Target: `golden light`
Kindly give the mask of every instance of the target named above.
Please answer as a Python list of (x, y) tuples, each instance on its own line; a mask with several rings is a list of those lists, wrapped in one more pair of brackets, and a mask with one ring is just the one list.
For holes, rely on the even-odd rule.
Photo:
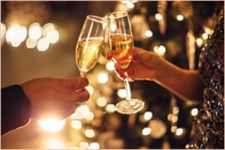
[(87, 149), (89, 146), (88, 142), (83, 141), (79, 143), (80, 147), (80, 148)]
[(48, 30), (46, 37), (48, 39), (49, 43), (53, 44), (57, 42), (59, 39), (59, 34), (57, 30), (53, 29), (49, 31)]
[(85, 89), (89, 92), (90, 96), (93, 94), (94, 90), (92, 86), (90, 85), (86, 86)]
[(204, 29), (205, 32), (209, 35), (213, 34), (213, 30), (205, 26)]
[(97, 106), (102, 107), (106, 106), (107, 102), (107, 99), (104, 97), (100, 97), (96, 99), (96, 102)]
[(108, 113), (112, 113), (116, 111), (116, 108), (114, 104), (108, 104), (107, 103), (106, 110)]
[(149, 120), (151, 119), (153, 115), (152, 116), (152, 112), (148, 111), (149, 112), (145, 112), (144, 115), (144, 120), (148, 121)]
[(162, 56), (165, 54), (166, 50), (165, 46), (161, 45), (158, 47), (159, 46), (154, 46), (153, 50), (157, 55)]
[(86, 105), (82, 105), (80, 106), (79, 106), (71, 116), (71, 118), (76, 119), (82, 119), (86, 118), (89, 114), (90, 110), (88, 106)]
[(29, 36), (31, 39), (38, 40), (42, 35), (42, 28), (39, 23), (34, 23), (30, 25), (29, 30)]
[(200, 47), (202, 46), (203, 42), (204, 41), (200, 38), (197, 38), (196, 41), (197, 46)]
[(202, 36), (203, 39), (207, 40), (208, 38), (208, 34), (207, 33), (203, 33)]
[(198, 109), (197, 108), (193, 108), (191, 111), (191, 115), (193, 116), (197, 116), (198, 114)]
[(35, 47), (37, 43), (37, 41), (29, 38), (27, 38), (26, 43), (26, 47), (32, 49), (30, 48), (35, 48)]
[(22, 42), (16, 41), (12, 41), (11, 44), (13, 47), (18, 47), (21, 43)]
[(110, 25), (110, 28), (112, 32), (115, 32), (117, 28), (117, 25), (114, 23)]
[(177, 128), (177, 126), (172, 126), (171, 128), (171, 132), (174, 133), (176, 132)]
[(102, 72), (97, 75), (97, 79), (99, 83), (103, 84), (107, 83), (108, 79), (108, 74), (106, 72)]
[(47, 38), (44, 37), (42, 38), (39, 40), (38, 39), (37, 46), (38, 51), (44, 52), (45, 51), (49, 48), (49, 42)]
[(167, 118), (170, 122), (172, 119), (173, 114), (172, 116), (172, 114), (168, 114)]
[(178, 118), (177, 116), (172, 116), (171, 122), (172, 121), (173, 123), (177, 122)]
[(126, 91), (125, 89), (120, 89), (117, 91), (117, 95), (121, 98), (126, 98), (126, 94), (127, 96)]
[(6, 32), (6, 28), (5, 24), (1, 23), (0, 24), (1, 37), (1, 42), (2, 44), (4, 40), (4, 36)]
[(82, 123), (78, 120), (72, 120), (71, 123), (72, 128), (76, 130), (80, 130), (82, 127)]
[(142, 129), (142, 135), (144, 135), (145, 136), (150, 134), (151, 133), (151, 129), (148, 127), (146, 127)]
[(179, 15), (176, 16), (176, 19), (179, 21), (183, 21), (184, 20), (184, 16), (179, 14)]
[(131, 9), (134, 8), (134, 4), (131, 2), (129, 2), (125, 5), (127, 5), (127, 7)]
[(152, 37), (153, 36), (153, 32), (150, 30), (146, 30), (145, 33), (146, 37)]
[(50, 137), (52, 138), (47, 138), (45, 141), (45, 148), (48, 149), (64, 149), (65, 148), (65, 144), (63, 140), (63, 139), (56, 137)]
[(100, 149), (100, 147), (99, 143), (95, 142), (94, 142), (90, 143), (88, 150), (89, 149)]
[(55, 30), (55, 25), (52, 23), (47, 23), (43, 26), (42, 31), (44, 36), (47, 36), (47, 33), (51, 30)]
[(173, 113), (176, 114), (178, 114), (179, 110), (179, 108), (175, 106), (173, 109)]
[(25, 26), (20, 26), (19, 24), (15, 24), (13, 25), (7, 30), (6, 34), (6, 38), (7, 42), (12, 44), (13, 47), (16, 47), (20, 45), (26, 38), (27, 34), (27, 30)]
[(51, 119), (47, 120), (39, 120), (38, 122), (42, 129), (43, 128), (45, 131), (50, 132), (57, 132), (63, 129), (63, 128), (65, 124), (65, 120), (58, 120), (54, 119)]
[(182, 135), (184, 131), (183, 128), (177, 128), (176, 133), (174, 133), (178, 136)]
[(161, 14), (157, 13), (156, 15), (155, 13), (155, 19), (159, 21), (163, 20), (163, 18)]
[(85, 136), (88, 138), (93, 138), (95, 135), (95, 131), (92, 129), (86, 129), (84, 132)]
[(116, 68), (114, 68), (115, 63), (112, 61), (108, 61), (106, 64), (106, 68), (108, 71), (112, 71)]
[(86, 117), (87, 120), (93, 120), (94, 118), (94, 113), (89, 111), (88, 115)]

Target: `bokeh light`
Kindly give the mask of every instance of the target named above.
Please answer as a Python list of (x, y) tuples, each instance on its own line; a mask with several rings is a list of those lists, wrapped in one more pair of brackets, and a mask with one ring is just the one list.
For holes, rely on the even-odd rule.
[(121, 98), (126, 98), (126, 94), (127, 96), (126, 91), (125, 89), (120, 89), (117, 91), (117, 95)]
[(183, 21), (184, 20), (184, 16), (179, 14), (179, 15), (176, 16), (176, 19), (179, 21)]
[(183, 128), (177, 128), (176, 133), (177, 136), (181, 136), (183, 134), (184, 130)]
[(163, 18), (161, 14), (157, 13), (156, 15), (155, 13), (155, 19), (159, 21), (162, 20), (163, 20)]
[(95, 135), (95, 131), (92, 129), (86, 129), (84, 132), (85, 136), (88, 138), (93, 138)]
[(82, 127), (82, 123), (78, 120), (72, 120), (71, 123), (72, 128), (78, 130), (80, 130)]
[(102, 107), (106, 106), (107, 102), (107, 99), (104, 97), (100, 97), (96, 99), (96, 102), (97, 106)]
[(198, 114), (198, 109), (197, 108), (193, 108), (191, 111), (191, 115), (193, 116), (197, 116)]
[(90, 85), (86, 86), (85, 88), (89, 93), (91, 96), (94, 92), (94, 88)]
[(89, 149), (100, 149), (100, 147), (99, 143), (95, 142), (94, 142), (90, 143), (88, 150)]
[(112, 61), (108, 61), (106, 64), (106, 68), (108, 71), (112, 71), (116, 68), (114, 68), (115, 63)]
[(152, 112), (148, 111), (144, 113), (144, 120), (148, 121), (149, 120), (151, 119), (153, 115), (152, 116)]
[(103, 84), (107, 83), (108, 79), (108, 74), (105, 72), (101, 72), (97, 75), (97, 79), (99, 83)]
[(112, 113), (116, 111), (116, 108), (114, 104), (108, 104), (107, 103), (106, 110), (108, 113)]
[(39, 23), (34, 23), (30, 25), (29, 30), (29, 36), (31, 39), (38, 40), (42, 35), (42, 28)]
[(45, 131), (50, 132), (57, 132), (63, 129), (63, 128), (65, 124), (65, 120), (47, 119), (49, 120), (39, 120), (38, 122), (42, 129), (43, 128)]
[(150, 134), (151, 133), (151, 129), (148, 127), (146, 127), (142, 129), (142, 135), (144, 135), (145, 136)]
[(27, 38), (26, 43), (26, 47), (30, 49), (33, 48), (35, 48), (37, 44), (37, 41), (33, 39)]
[(145, 33), (146, 37), (152, 37), (153, 36), (153, 32), (150, 30), (146, 30)]
[(47, 50), (49, 46), (49, 42), (47, 38), (44, 37), (42, 38), (39, 40), (38, 39), (37, 46), (38, 51), (39, 51), (43, 52)]

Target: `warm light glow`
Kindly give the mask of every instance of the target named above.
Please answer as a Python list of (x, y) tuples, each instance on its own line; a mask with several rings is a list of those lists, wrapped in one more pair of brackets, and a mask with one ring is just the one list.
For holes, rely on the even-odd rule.
[(110, 71), (112, 71), (116, 68), (114, 68), (115, 63), (112, 61), (108, 61), (106, 64), (106, 69)]
[(127, 7), (131, 9), (134, 8), (134, 4), (131, 2), (129, 2), (125, 5), (127, 5)]
[(172, 116), (172, 114), (168, 114), (167, 118), (170, 122), (172, 119), (173, 114)]
[(4, 36), (6, 32), (6, 28), (5, 24), (1, 23), (0, 22), (0, 26), (1, 36), (1, 44), (4, 40)]
[(28, 38), (27, 37), (26, 43), (26, 47), (32, 49), (30, 48), (34, 48), (36, 46), (37, 42), (38, 41)]
[(183, 134), (184, 130), (182, 128), (178, 128), (176, 131), (176, 135), (179, 136)]
[(90, 96), (93, 94), (94, 90), (92, 86), (90, 85), (86, 86), (85, 89), (89, 92)]
[(155, 15), (156, 20), (161, 21), (159, 20), (163, 20), (163, 18), (161, 14), (158, 13), (156, 14)]
[(197, 116), (198, 114), (198, 109), (197, 108), (193, 108), (191, 111), (191, 115), (193, 116)]
[(86, 129), (84, 132), (85, 136), (89, 138), (93, 138), (95, 135), (95, 131), (92, 129)]
[(97, 75), (97, 79), (99, 83), (104, 84), (108, 81), (108, 74), (104, 72), (102, 72)]
[(30, 25), (29, 30), (29, 37), (32, 39), (37, 40), (41, 37), (42, 33), (42, 29), (39, 23), (34, 23)]
[(11, 44), (13, 47), (18, 47), (21, 43), (18, 41), (12, 41)]
[(197, 38), (196, 41), (197, 46), (200, 47), (202, 46), (203, 42), (204, 41), (200, 38)]
[(71, 123), (71, 125), (74, 129), (79, 130), (82, 128), (82, 125), (80, 121), (78, 120), (72, 120)]
[(116, 108), (114, 104), (109, 104), (106, 106), (106, 110), (108, 113), (112, 113), (116, 111)]
[(76, 119), (83, 119), (87, 117), (89, 115), (90, 111), (89, 107), (86, 105), (82, 105), (78, 107), (72, 115), (71, 118)]
[(6, 34), (6, 38), (7, 42), (12, 44), (13, 47), (16, 47), (20, 45), (26, 38), (27, 34), (27, 30), (25, 26), (20, 26), (19, 24), (15, 24), (13, 25), (7, 30)]
[(111, 24), (110, 27), (111, 31), (114, 32), (116, 31), (117, 27), (118, 26), (114, 23), (115, 24)]
[(177, 126), (172, 126), (171, 128), (171, 132), (174, 133), (176, 132), (177, 128)]
[(149, 112), (145, 112), (144, 115), (144, 120), (148, 121), (149, 120), (151, 119), (153, 115), (152, 116), (152, 112), (148, 111)]
[(178, 114), (179, 110), (179, 108), (175, 106), (173, 109), (173, 113), (176, 114)]
[(177, 116), (172, 116), (171, 122), (172, 121), (173, 123), (177, 122), (178, 118)]
[(146, 37), (152, 37), (153, 36), (153, 32), (150, 30), (146, 30), (145, 33)]
[(65, 143), (62, 138), (54, 137), (49, 137), (51, 138), (46, 138), (46, 140), (44, 140), (45, 144), (45, 149), (65, 149)]
[(126, 90), (124, 89), (120, 89), (117, 91), (117, 95), (121, 98), (126, 98)]
[(85, 149), (87, 149), (89, 146), (88, 142), (85, 142), (83, 141), (79, 143), (80, 147), (80, 148)]
[(96, 102), (97, 106), (102, 107), (106, 106), (107, 102), (107, 99), (104, 97), (100, 97), (96, 99)]
[(100, 147), (99, 143), (95, 142), (91, 142), (93, 143), (90, 143), (90, 145), (88, 149), (100, 149)]
[(166, 50), (166, 48), (162, 45), (161, 44), (158, 48), (158, 46), (154, 46), (154, 49), (153, 49), (156, 54), (160, 56), (163, 56), (165, 54)]
[(43, 26), (42, 31), (44, 36), (47, 36), (47, 33), (51, 30), (55, 30), (55, 27), (53, 23), (47, 23)]
[(207, 33), (203, 33), (202, 36), (203, 39), (207, 40), (208, 38), (208, 34)]
[(204, 27), (204, 31), (208, 34), (211, 35), (213, 32), (214, 31), (207, 27)]
[(53, 29), (55, 30), (51, 30), (47, 32), (47, 36), (46, 37), (49, 41), (49, 43), (53, 43), (52, 44), (57, 42), (59, 38), (59, 34), (57, 30)]
[(151, 129), (148, 127), (146, 127), (142, 129), (142, 135), (144, 135), (145, 136), (150, 134), (151, 133)]
[(40, 39), (37, 43), (37, 47), (38, 51), (39, 51), (43, 52), (47, 50), (49, 46), (49, 42), (47, 38), (44, 37)]
[(184, 20), (184, 16), (180, 15), (177, 15), (176, 18), (178, 21), (183, 21)]
[(48, 132), (57, 132), (63, 129), (63, 128), (65, 124), (65, 120), (47, 119), (49, 120), (39, 120), (38, 122), (41, 127)]
[(88, 115), (86, 117), (87, 120), (93, 120), (94, 118), (94, 113), (89, 111)]

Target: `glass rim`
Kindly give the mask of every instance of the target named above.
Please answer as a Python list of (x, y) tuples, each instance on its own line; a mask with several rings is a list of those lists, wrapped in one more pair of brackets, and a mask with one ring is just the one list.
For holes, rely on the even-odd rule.
[(87, 15), (87, 19), (89, 19), (96, 22), (103, 23), (105, 20), (105, 18), (99, 16), (93, 15)]
[[(122, 18), (128, 16), (128, 13), (125, 11), (116, 11), (114, 12), (113, 12), (106, 14), (106, 17), (110, 18), (108, 17), (111, 15), (112, 15), (116, 18)], [(118, 17), (117, 14), (120, 14)]]

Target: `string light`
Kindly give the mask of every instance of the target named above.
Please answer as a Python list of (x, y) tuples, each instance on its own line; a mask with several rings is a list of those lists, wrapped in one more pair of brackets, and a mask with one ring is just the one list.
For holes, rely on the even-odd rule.
[(151, 133), (151, 129), (147, 127), (146, 127), (142, 129), (142, 135), (144, 135), (145, 136), (150, 134)]
[(103, 84), (107, 83), (108, 79), (108, 74), (104, 72), (102, 72), (97, 75), (97, 79), (99, 83)]
[(107, 99), (104, 97), (100, 97), (96, 99), (96, 102), (97, 106), (102, 107), (106, 106), (107, 102)]
[(158, 13), (156, 14), (155, 15), (156, 20), (160, 21), (164, 19), (163, 18), (161, 14)]
[(112, 71), (116, 68), (114, 68), (115, 63), (112, 61), (108, 61), (106, 64), (106, 68), (108, 71)]
[[(49, 46), (49, 42), (47, 38), (44, 37), (42, 38), (39, 40), (38, 39), (37, 46), (38, 51), (43, 52), (47, 50)], [(32, 38), (31, 37), (31, 39), (32, 39)]]
[(30, 25), (29, 30), (29, 37), (32, 39), (37, 40), (41, 37), (42, 33), (42, 29), (39, 23), (34, 23)]
[(117, 91), (117, 95), (121, 98), (126, 98), (126, 90), (124, 89), (120, 89)]
[(197, 46), (200, 47), (202, 46), (203, 42), (204, 41), (200, 38), (197, 38), (196, 41)]
[(107, 103), (106, 110), (108, 113), (112, 113), (116, 111), (116, 108), (114, 104), (108, 104)]
[(145, 112), (144, 115), (144, 120), (148, 121), (149, 120), (152, 118), (152, 112), (148, 111), (149, 112)]
[(73, 129), (80, 130), (82, 127), (82, 125), (80, 121), (78, 120), (72, 120), (71, 125)]
[(146, 37), (152, 37), (153, 36), (153, 32), (150, 30), (146, 30), (145, 33)]
[(86, 129), (84, 132), (85, 136), (89, 138), (93, 138), (95, 135), (95, 131), (92, 129)]
[(41, 127), (48, 132), (57, 132), (59, 131), (63, 129), (61, 128), (63, 128), (65, 124), (65, 120), (47, 119), (49, 120), (39, 120), (38, 122)]
[(93, 143), (90, 143), (90, 145), (88, 149), (100, 149), (100, 147), (99, 143), (95, 142), (91, 142)]
[(178, 136), (181, 136), (182, 135), (184, 131), (183, 128), (177, 128), (176, 133), (174, 133)]
[(176, 19), (179, 21), (183, 21), (184, 20), (184, 16), (179, 14), (179, 15), (176, 16)]
[(198, 109), (197, 108), (193, 108), (191, 111), (191, 115), (193, 116), (197, 116), (198, 114)]

